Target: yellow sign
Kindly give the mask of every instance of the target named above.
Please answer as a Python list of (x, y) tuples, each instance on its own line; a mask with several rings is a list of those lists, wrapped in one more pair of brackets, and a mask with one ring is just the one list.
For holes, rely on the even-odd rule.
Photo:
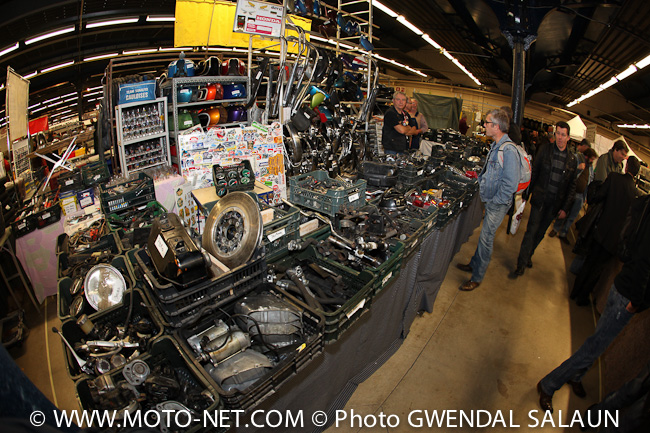
[[(174, 45), (178, 47), (187, 46), (219, 46), (248, 48), (250, 35), (246, 34), (233, 32), (236, 8), (236, 3), (205, 0), (178, 0), (176, 4)], [(306, 30), (310, 29), (311, 21), (302, 17), (291, 15), (291, 19), (294, 24)], [(253, 48), (262, 49), (274, 43), (256, 36), (253, 39)], [(285, 36), (298, 36), (297, 31), (285, 30)], [(295, 44), (289, 44), (288, 52), (297, 52)], [(280, 52), (280, 45), (269, 49)]]

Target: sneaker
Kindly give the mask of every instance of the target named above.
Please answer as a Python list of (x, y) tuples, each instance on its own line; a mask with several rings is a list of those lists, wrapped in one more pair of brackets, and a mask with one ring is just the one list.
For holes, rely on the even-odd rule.
[(553, 229), (548, 233), (549, 237), (555, 237), (557, 234), (557, 232)]

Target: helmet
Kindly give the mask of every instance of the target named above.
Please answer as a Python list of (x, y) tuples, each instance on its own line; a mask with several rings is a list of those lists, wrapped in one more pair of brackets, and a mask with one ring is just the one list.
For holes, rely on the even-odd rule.
[(244, 62), (240, 59), (234, 58), (235, 59), (223, 60), (221, 67), (221, 75), (242, 76), (246, 75), (246, 66)]
[(227, 109), (227, 117), (228, 123), (242, 122), (247, 120), (247, 112), (243, 106), (229, 106)]
[(193, 92), (191, 88), (180, 88), (177, 92), (177, 102), (180, 103), (187, 103), (191, 101), (192, 96)]
[(212, 107), (207, 109), (206, 109), (199, 112), (199, 117), (201, 125), (204, 127), (217, 125), (221, 119), (221, 114), (220, 110), (216, 107)]
[(246, 98), (246, 87), (242, 84), (237, 83), (235, 84), (224, 84), (223, 87), (224, 94), (222, 99), (239, 99)]
[(185, 110), (178, 113), (178, 130), (182, 130), (190, 128), (194, 125), (193, 121), (192, 116), (188, 111)]

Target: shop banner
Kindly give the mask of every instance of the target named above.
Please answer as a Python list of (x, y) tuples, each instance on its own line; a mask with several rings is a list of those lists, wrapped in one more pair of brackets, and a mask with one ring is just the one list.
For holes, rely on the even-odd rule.
[(237, 0), (236, 16), (233, 28), (233, 32), (238, 32), (264, 36), (280, 37), (281, 33), (281, 29), (284, 16), (284, 9), (282, 5), (274, 4), (265, 2), (245, 0)]

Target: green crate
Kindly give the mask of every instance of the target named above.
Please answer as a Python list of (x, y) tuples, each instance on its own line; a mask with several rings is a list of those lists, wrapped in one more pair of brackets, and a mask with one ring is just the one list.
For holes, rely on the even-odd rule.
[[(140, 213), (146, 213), (151, 215), (150, 221), (144, 221), (138, 228), (150, 227), (153, 222), (153, 219), (167, 212), (163, 205), (156, 201), (151, 201), (131, 209)], [(106, 218), (111, 231), (117, 231), (121, 229), (126, 232), (130, 231), (125, 225), (130, 222), (126, 220), (127, 215), (123, 214), (111, 213)]]
[(86, 187), (90, 187), (107, 182), (110, 178), (110, 175), (107, 164), (102, 162), (87, 164), (81, 168), (83, 183)]
[(286, 205), (284, 207), (280, 206), (269, 206), (260, 202), (259, 206), (262, 213), (272, 211), (274, 215), (272, 221), (264, 224), (263, 231), (263, 244), (265, 248), (267, 261), (271, 261), (287, 253), (289, 242), (297, 240), (300, 238), (299, 228), (300, 224), (300, 213), (298, 208)]
[(328, 260), (317, 253), (313, 246), (309, 246), (302, 251), (293, 252), (278, 259), (275, 264), (281, 267), (287, 267), (297, 261), (307, 261), (318, 265), (342, 277), (346, 286), (357, 292), (334, 312), (326, 312), (316, 308), (316, 311), (324, 316), (325, 320), (324, 337), (325, 344), (331, 343), (339, 339), (343, 332), (347, 329), (369, 309), (376, 293), (375, 288), (375, 275), (367, 270), (359, 272), (349, 269), (336, 262)]
[[(290, 201), (295, 204), (309, 208), (332, 217), (338, 213), (350, 209), (356, 209), (365, 205), (366, 185), (366, 181), (362, 179), (356, 181), (352, 184), (334, 179), (330, 179), (328, 174), (324, 169), (311, 172), (296, 176), (290, 177)], [(327, 182), (334, 187), (322, 192), (311, 190), (308, 186), (314, 180), (320, 182)]]
[(155, 192), (153, 178), (146, 173), (140, 172), (135, 175), (109, 186), (100, 185), (99, 189), (102, 208), (105, 214), (115, 213), (120, 214), (136, 206), (142, 205), (155, 200)]

